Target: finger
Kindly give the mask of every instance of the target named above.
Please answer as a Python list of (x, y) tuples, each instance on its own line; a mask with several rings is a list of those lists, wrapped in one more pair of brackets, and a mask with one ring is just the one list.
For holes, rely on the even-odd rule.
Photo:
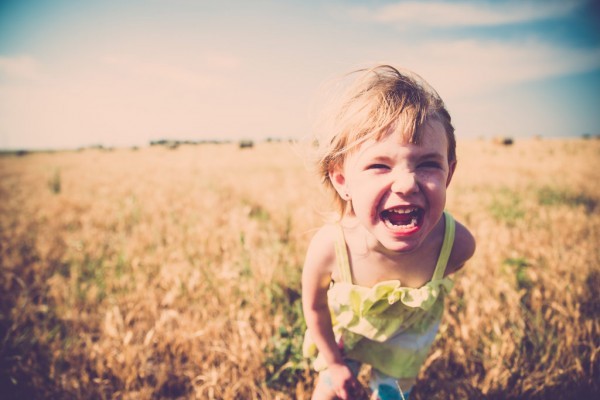
[(347, 393), (345, 389), (341, 389), (338, 393), (337, 395), (340, 399), (345, 400), (349, 400), (348, 397)]

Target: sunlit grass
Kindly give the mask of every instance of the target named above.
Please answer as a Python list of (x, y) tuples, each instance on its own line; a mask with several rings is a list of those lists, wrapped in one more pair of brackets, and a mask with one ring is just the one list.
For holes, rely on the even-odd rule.
[[(300, 308), (300, 276), (306, 245), (328, 209), (324, 194), (294, 147), (284, 143), (264, 143), (245, 150), (233, 145), (209, 145), (129, 150), (40, 153), (0, 157), (0, 389), (14, 398), (118, 398), (281, 399), (309, 398), (315, 376), (299, 353), (304, 326)], [(448, 196), (448, 209), (471, 228), (478, 241), (477, 253), (462, 272), (458, 272), (440, 334), (414, 391), (414, 398), (574, 398), (598, 392), (600, 336), (600, 218), (598, 214), (600, 141), (526, 140), (507, 147), (481, 141), (459, 143), (459, 166)]]

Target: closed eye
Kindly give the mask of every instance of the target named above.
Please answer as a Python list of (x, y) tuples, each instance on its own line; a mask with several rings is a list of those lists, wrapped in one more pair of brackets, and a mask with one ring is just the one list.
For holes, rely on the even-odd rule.
[(376, 170), (389, 169), (388, 165), (377, 163), (373, 164), (368, 165), (366, 169), (369, 170)]

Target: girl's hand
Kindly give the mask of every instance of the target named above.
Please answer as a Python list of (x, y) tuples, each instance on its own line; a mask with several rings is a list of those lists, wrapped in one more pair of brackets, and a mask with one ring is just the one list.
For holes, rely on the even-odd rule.
[(355, 392), (358, 392), (360, 384), (354, 376), (348, 366), (342, 363), (329, 364), (328, 368), (332, 381), (333, 389), (337, 397), (343, 400), (347, 400), (354, 399)]

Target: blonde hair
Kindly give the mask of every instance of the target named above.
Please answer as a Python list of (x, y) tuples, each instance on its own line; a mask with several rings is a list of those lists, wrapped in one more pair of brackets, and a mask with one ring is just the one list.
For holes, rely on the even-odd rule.
[(371, 140), (381, 140), (393, 130), (403, 132), (407, 142), (413, 144), (420, 144), (422, 127), (427, 121), (433, 119), (439, 121), (444, 127), (448, 141), (448, 161), (456, 161), (454, 128), (451, 122), (451, 118), (442, 100), (435, 90), (422, 78), (413, 72), (405, 70), (401, 71), (389, 65), (380, 65), (372, 68), (358, 70), (346, 75), (351, 81), (347, 89), (329, 103), (323, 114), (324, 118), (321, 122), (321, 132), (315, 139), (317, 150), (316, 166), (322, 181), (329, 190), (333, 192), (335, 205), (341, 216), (351, 209), (350, 204), (338, 195), (329, 178), (329, 174), (334, 167), (342, 165), (348, 153), (359, 148), (362, 143)]

